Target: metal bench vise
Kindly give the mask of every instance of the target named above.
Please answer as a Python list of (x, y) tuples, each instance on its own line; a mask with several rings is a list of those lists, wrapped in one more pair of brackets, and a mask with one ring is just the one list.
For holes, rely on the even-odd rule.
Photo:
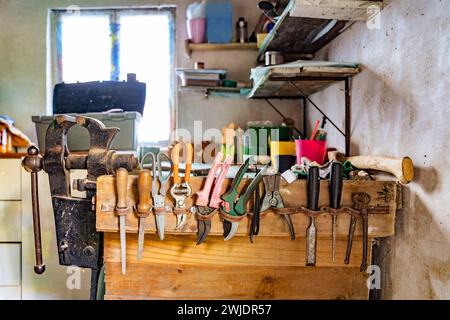
[[(45, 143), (46, 149), (43, 157), (36, 146), (31, 146), (28, 150), (28, 155), (23, 159), (22, 166), (31, 173), (32, 189), (33, 226), (34, 232), (36, 264), (34, 268), (37, 274), (42, 274), (45, 270), (42, 255), (37, 173), (43, 169), (48, 174), (54, 214), (59, 258), (59, 264), (69, 266), (76, 266), (92, 269), (91, 284), (91, 299), (96, 296), (98, 274), (102, 263), (102, 236), (96, 230), (95, 200), (96, 188), (96, 180), (100, 175), (114, 174), (115, 170), (122, 167), (130, 171), (138, 167), (138, 159), (132, 154), (119, 154), (109, 149), (112, 142), (119, 131), (119, 128), (106, 128), (99, 120), (81, 116), (74, 117), (65, 115), (56, 116), (47, 131)], [(90, 150), (86, 153), (70, 154), (67, 144), (67, 132), (75, 125), (81, 125), (88, 130), (90, 137)], [(70, 169), (87, 169), (87, 177), (83, 179), (78, 179), (70, 186)], [(86, 192), (86, 198), (76, 198), (71, 195), (71, 187), (76, 190)]]

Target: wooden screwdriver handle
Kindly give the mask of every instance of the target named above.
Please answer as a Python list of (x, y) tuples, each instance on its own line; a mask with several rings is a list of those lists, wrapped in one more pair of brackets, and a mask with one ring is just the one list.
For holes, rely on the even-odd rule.
[(151, 198), (150, 198), (152, 179), (151, 174), (149, 170), (143, 170), (139, 173), (138, 180), (138, 184), (139, 202), (137, 208), (138, 213), (142, 213), (145, 214), (149, 212), (151, 208)]
[(127, 193), (128, 189), (128, 171), (124, 168), (120, 168), (116, 170), (116, 179), (117, 199), (117, 203), (116, 205), (117, 209), (127, 209), (128, 207), (127, 199), (128, 195)]

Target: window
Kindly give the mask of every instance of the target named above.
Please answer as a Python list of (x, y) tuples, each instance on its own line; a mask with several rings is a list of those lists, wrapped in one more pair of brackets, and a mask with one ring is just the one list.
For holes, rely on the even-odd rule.
[(174, 9), (170, 7), (142, 9), (81, 10), (75, 11), (55, 10), (56, 32), (56, 82), (64, 82), (68, 83), (107, 80), (126, 81), (128, 73), (136, 73), (138, 81), (147, 83), (146, 102), (138, 136), (141, 143), (168, 141), (171, 129), (173, 96), (173, 75), (174, 19)]

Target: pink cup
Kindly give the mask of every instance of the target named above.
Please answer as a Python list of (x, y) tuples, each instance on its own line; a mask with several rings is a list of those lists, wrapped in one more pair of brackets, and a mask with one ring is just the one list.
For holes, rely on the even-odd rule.
[(187, 20), (187, 26), (188, 38), (194, 43), (203, 43), (205, 35), (206, 23), (206, 19), (190, 19), (192, 20)]
[(305, 157), (312, 161), (314, 161), (320, 164), (323, 164), (325, 158), (326, 150), (326, 141), (314, 140), (295, 140), (296, 150), (297, 164), (301, 166), (301, 157)]

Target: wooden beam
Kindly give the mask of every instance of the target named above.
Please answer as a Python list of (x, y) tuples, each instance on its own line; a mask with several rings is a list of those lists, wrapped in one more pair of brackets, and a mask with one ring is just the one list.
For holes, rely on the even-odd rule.
[[(170, 265), (179, 264), (214, 266), (218, 265), (240, 267), (244, 266), (251, 267), (265, 266), (270, 267), (288, 266), (305, 267), (306, 239), (298, 237), (294, 241), (284, 237), (255, 237), (252, 244), (247, 237), (236, 237), (226, 243), (221, 236), (211, 236), (201, 245), (196, 245), (196, 239), (194, 235), (167, 235), (162, 242), (155, 234), (146, 235), (142, 259), (138, 261), (136, 257), (137, 249), (137, 236), (133, 234), (127, 234), (127, 263), (160, 264), (166, 264)], [(336, 244), (336, 260), (332, 262), (331, 239), (319, 239), (317, 246), (317, 267), (347, 267), (354, 268), (360, 266), (362, 257), (362, 244), (361, 237), (357, 237), (354, 241), (349, 265), (344, 265), (345, 252), (347, 244), (347, 239), (339, 239)], [(120, 263), (120, 241), (118, 233), (105, 233), (105, 261)]]
[(119, 235), (115, 233), (105, 233), (104, 244), (106, 272), (105, 278), (106, 286), (106, 299), (368, 299), (368, 290), (366, 284), (367, 274), (359, 272), (359, 265), (361, 261), (362, 242), (360, 238), (355, 239), (349, 266), (342, 263), (346, 241), (337, 241), (337, 262), (331, 262), (330, 241), (318, 241), (317, 267), (304, 267), (305, 239), (299, 239), (292, 241), (282, 238), (257, 237), (253, 245), (245, 238), (237, 238), (227, 243), (218, 237), (208, 238), (207, 242), (199, 246), (194, 244), (194, 236), (168, 236), (161, 242), (156, 235), (146, 236), (142, 260), (136, 260), (137, 237), (128, 235), (127, 240), (127, 274), (123, 276), (121, 272)]
[(368, 291), (366, 285), (366, 275), (355, 268), (309, 268), (287, 267), (248, 267), (232, 268), (224, 266), (183, 265), (129, 263), (127, 267), (127, 276), (122, 276), (120, 263), (114, 262), (106, 262), (106, 300), (133, 299), (191, 299), (198, 300), (221, 299), (344, 299), (368, 299)]

